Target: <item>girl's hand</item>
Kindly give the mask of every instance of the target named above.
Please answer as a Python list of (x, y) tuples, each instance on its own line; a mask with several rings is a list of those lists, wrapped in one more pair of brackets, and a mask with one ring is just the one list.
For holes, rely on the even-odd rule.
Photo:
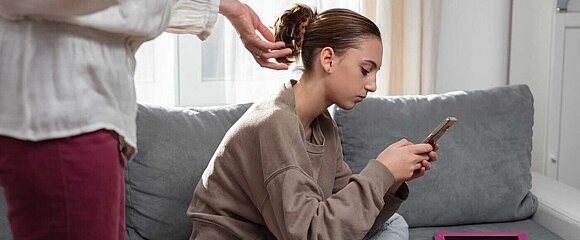
[(405, 139), (404, 139), (392, 144), (377, 156), (377, 161), (382, 163), (391, 171), (397, 182), (400, 182), (412, 180), (424, 175), (425, 171), (429, 170), (431, 167), (429, 160), (433, 158), (436, 159), (436, 153), (434, 156), (433, 146), (429, 144), (414, 144)]

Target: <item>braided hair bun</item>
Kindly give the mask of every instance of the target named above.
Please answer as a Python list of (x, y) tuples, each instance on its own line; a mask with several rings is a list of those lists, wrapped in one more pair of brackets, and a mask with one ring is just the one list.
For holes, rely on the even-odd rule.
[(293, 4), (288, 8), (287, 8), (281, 16), (276, 20), (274, 28), (276, 41), (281, 41), (285, 42), (287, 47), (292, 49), (292, 54), (284, 57), (276, 58), (276, 62), (289, 64), (295, 62), (298, 58), (302, 49), (302, 43), (304, 39), (305, 30), (309, 23), (311, 23), (317, 15), (317, 12), (306, 5), (302, 4)]

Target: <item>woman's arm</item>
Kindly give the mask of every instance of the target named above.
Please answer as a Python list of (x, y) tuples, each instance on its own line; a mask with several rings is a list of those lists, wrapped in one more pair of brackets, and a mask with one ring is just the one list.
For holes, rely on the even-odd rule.
[(84, 15), (100, 11), (114, 5), (118, 4), (120, 0), (0, 0), (0, 16), (9, 18), (10, 19), (18, 19), (27, 16), (46, 16), (63, 17)]
[[(283, 70), (288, 69), (288, 65), (286, 64), (272, 62), (271, 59), (288, 55), (292, 53), (291, 49), (285, 47), (284, 42), (276, 42), (272, 33), (261, 21), (256, 13), (247, 5), (237, 0), (191, 0), (189, 1), (178, 1), (173, 8), (170, 23), (168, 27), (165, 31), (172, 33), (183, 34), (192, 34), (197, 36), (202, 40), (207, 39), (213, 30), (217, 17), (218, 13), (226, 17), (238, 33), (241, 41), (245, 47), (259, 65), (263, 67), (278, 70)], [(264, 39), (263, 39), (255, 32), (257, 31)]]

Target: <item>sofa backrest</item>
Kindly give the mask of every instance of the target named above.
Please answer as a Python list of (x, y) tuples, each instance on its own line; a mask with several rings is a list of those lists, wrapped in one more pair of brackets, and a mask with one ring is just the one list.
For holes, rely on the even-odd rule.
[(127, 163), (125, 172), (126, 190), (126, 215), (127, 239), (188, 239), (191, 233), (191, 223), (186, 214), (195, 187), (213, 154), (226, 132), (248, 108), (250, 104), (220, 106), (222, 107), (189, 109), (181, 108), (166, 108), (151, 106), (139, 105), (137, 119), (137, 138), (138, 152), (135, 159)]
[(515, 85), (476, 91), (454, 92), (438, 95), (390, 97), (372, 97), (357, 105), (354, 109), (347, 111), (336, 108), (332, 111), (341, 137), (344, 157), (355, 173), (360, 171), (370, 159), (375, 158), (384, 148), (403, 138), (418, 143), (447, 116), (455, 116), (459, 120), (439, 141), (438, 161), (434, 163), (432, 169), (423, 177), (409, 183), (410, 195), (399, 211), (405, 218), (411, 227), (438, 226), (519, 220), (531, 216), (537, 208), (536, 198), (530, 193), (531, 184), (530, 163), (531, 159), (533, 112), (533, 100), (529, 87), (522, 85)]
[[(439, 160), (425, 176), (409, 183), (411, 194), (400, 211), (411, 227), (436, 226), (507, 221), (526, 218), (535, 212), (537, 205), (535, 197), (529, 192), (531, 186), (530, 159), (533, 118), (533, 98), (527, 86), (517, 85), (477, 91), (447, 93), (441, 95), (394, 97), (370, 97), (350, 111), (335, 108), (333, 114), (340, 131), (345, 159), (354, 172), (358, 172), (373, 158), (388, 145), (404, 137), (417, 143), (444, 118), (450, 115), (457, 117), (459, 121), (440, 140)], [(195, 187), (219, 143), (229, 128), (249, 108), (250, 104), (210, 108), (187, 109), (183, 108), (168, 108), (140, 105), (137, 118), (137, 135), (139, 151), (135, 159), (126, 164), (126, 215), (127, 239), (188, 239), (191, 229), (190, 221), (185, 214)], [(10, 239), (3, 196), (0, 188), (0, 239)]]

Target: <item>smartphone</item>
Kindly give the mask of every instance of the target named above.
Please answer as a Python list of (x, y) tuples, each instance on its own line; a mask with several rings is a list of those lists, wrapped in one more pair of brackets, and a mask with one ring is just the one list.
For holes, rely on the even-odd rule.
[(438, 140), (438, 139), (458, 120), (454, 117), (451, 116), (446, 118), (422, 141), (422, 143), (427, 143), (431, 144)]

